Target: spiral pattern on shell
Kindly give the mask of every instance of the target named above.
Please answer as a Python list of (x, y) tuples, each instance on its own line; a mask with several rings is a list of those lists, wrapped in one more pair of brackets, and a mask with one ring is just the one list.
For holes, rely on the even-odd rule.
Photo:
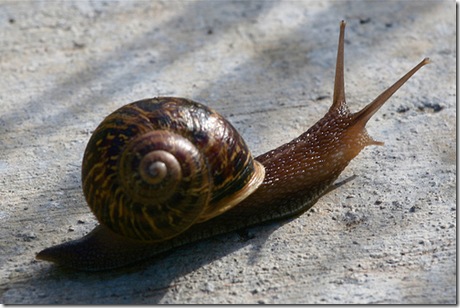
[(83, 189), (88, 204), (100, 222), (119, 234), (132, 238), (147, 241), (162, 241), (178, 235), (195, 223), (207, 220), (231, 208), (249, 195), (262, 183), (264, 176), (264, 167), (254, 160), (244, 141), (233, 126), (216, 112), (205, 106), (187, 99), (167, 97), (162, 97), (134, 102), (118, 109), (106, 118), (94, 132), (87, 146), (83, 160), (82, 175)]

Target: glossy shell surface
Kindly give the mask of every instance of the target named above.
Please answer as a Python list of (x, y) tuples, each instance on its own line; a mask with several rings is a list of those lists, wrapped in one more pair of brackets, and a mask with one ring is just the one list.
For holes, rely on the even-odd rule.
[(192, 225), (212, 218), (231, 208), (247, 197), (263, 182), (265, 168), (254, 160), (244, 141), (233, 126), (219, 114), (204, 105), (183, 98), (163, 97), (138, 101), (124, 106), (109, 115), (95, 130), (87, 146), (83, 161), (82, 173), (83, 189), (88, 204), (100, 222), (119, 234), (144, 241), (161, 241), (174, 237), (188, 229)]

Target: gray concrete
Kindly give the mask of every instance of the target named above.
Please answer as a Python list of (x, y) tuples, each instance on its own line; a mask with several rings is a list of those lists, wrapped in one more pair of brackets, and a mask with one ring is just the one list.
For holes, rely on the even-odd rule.
[[(0, 195), (0, 301), (4, 303), (320, 303), (456, 303), (456, 168), (455, 1), (305, 1), (285, 2), (275, 1), (229, 2), (213, 1), (99, 2), (4, 2), (0, 3)], [(370, 122), (369, 133), (378, 140), (385, 141), (385, 147), (367, 147), (347, 168), (340, 179), (356, 174), (356, 179), (322, 198), (311, 211), (296, 219), (248, 229), (251, 239), (232, 233), (178, 249), (167, 256), (122, 270), (93, 274), (75, 272), (34, 260), (34, 255), (45, 247), (80, 237), (90, 231), (97, 223), (83, 201), (80, 180), (80, 167), (83, 151), (93, 129), (110, 112), (128, 102), (143, 98), (164, 95), (189, 97), (213, 107), (229, 118), (241, 132), (256, 155), (288, 141), (308, 128), (325, 113), (331, 102), (338, 29), (340, 19), (347, 19), (346, 50), (346, 73), (347, 97), (352, 110), (362, 107), (423, 58), (429, 56), (433, 63), (421, 70)]]

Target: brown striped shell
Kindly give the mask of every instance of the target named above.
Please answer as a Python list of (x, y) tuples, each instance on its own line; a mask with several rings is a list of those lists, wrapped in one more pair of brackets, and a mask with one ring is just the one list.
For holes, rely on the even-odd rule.
[(183, 232), (196, 223), (205, 221), (226, 211), (240, 202), (252, 193), (262, 183), (265, 173), (264, 167), (254, 160), (244, 141), (233, 126), (219, 114), (204, 105), (182, 98), (163, 97), (138, 101), (124, 106), (109, 115), (95, 130), (87, 146), (83, 160), (82, 172), (83, 190), (88, 204), (100, 222), (115, 232), (128, 237), (145, 241), (161, 241), (174, 237)]

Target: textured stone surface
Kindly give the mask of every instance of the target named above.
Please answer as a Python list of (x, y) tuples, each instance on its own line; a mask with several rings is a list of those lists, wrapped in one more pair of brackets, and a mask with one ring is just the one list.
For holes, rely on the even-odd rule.
[[(236, 2), (194, 1), (122, 2), (80, 1), (59, 3), (3, 1), (0, 5), (0, 211), (0, 302), (5, 303), (326, 303), (456, 303), (456, 168), (455, 1), (300, 1), (290, 2), (268, 1)], [(92, 131), (108, 113), (128, 102), (147, 97), (170, 95), (188, 97), (214, 107), (233, 122), (256, 155), (288, 141), (308, 128), (326, 112), (331, 102), (339, 20), (347, 19), (345, 55), (347, 98), (352, 111), (362, 107), (423, 58), (429, 56), (433, 63), (423, 69), (388, 102), (369, 124), (369, 133), (378, 140), (385, 141), (385, 147), (368, 147), (346, 169), (341, 179), (357, 174), (357, 178), (322, 198), (311, 211), (295, 219), (252, 228), (240, 233), (232, 233), (178, 249), (164, 257), (122, 270), (92, 274), (75, 272), (34, 260), (34, 255), (44, 247), (81, 237), (97, 224), (84, 202), (80, 182), (80, 165), (84, 149)]]

